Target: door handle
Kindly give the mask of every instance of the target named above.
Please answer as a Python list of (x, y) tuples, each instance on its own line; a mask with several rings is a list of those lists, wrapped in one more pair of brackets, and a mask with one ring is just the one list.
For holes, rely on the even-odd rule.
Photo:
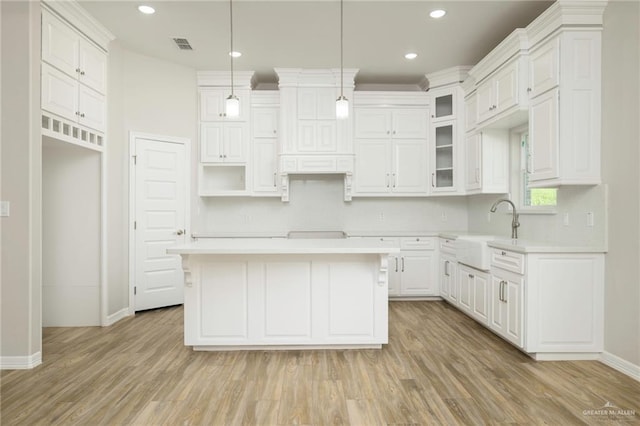
[(435, 187), (434, 181), (435, 173), (432, 173), (431, 180), (431, 186), (434, 187)]
[(392, 176), (393, 178), (393, 188), (396, 188), (396, 175), (394, 172)]
[(402, 257), (401, 262), (402, 265), (401, 272), (404, 272), (405, 270), (405, 264), (404, 257)]
[(445, 271), (444, 272), (445, 276), (450, 276), (448, 269), (449, 263), (449, 261), (445, 261), (444, 267)]
[(396, 256), (395, 261), (395, 272), (398, 272), (398, 259)]
[(388, 188), (390, 187), (389, 174), (388, 172), (386, 175), (386, 187)]
[(179, 236), (184, 234), (184, 230), (180, 229), (178, 230), (177, 230), (176, 234)]
[(277, 187), (277, 183), (276, 176), (277, 178), (277, 173), (273, 173), (273, 186), (276, 187)]

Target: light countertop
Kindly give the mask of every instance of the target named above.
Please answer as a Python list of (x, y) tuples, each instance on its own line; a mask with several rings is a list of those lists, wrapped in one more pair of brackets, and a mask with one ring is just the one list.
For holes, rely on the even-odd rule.
[[(562, 243), (552, 242), (546, 242), (524, 239), (510, 239), (500, 236), (487, 236), (487, 244), (489, 247), (526, 254), (527, 253), (605, 253), (606, 249), (603, 247)], [(462, 237), (469, 236), (477, 237), (487, 234), (482, 234), (463, 232), (448, 231), (439, 233), (440, 237), (454, 240)]]
[(293, 239), (277, 238), (273, 239), (265, 238), (239, 238), (237, 239), (208, 239), (173, 247), (167, 249), (167, 253), (172, 254), (381, 254), (398, 253), (400, 248), (388, 242), (353, 239)]

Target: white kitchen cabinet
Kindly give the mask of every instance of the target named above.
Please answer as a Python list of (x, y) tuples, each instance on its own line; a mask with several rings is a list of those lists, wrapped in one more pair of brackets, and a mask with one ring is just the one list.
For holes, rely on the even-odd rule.
[(522, 101), (527, 101), (521, 98), (521, 86), (526, 84), (523, 78), (522, 68), (525, 64), (520, 60), (516, 59), (498, 69), (485, 81), (478, 85), (477, 92), (477, 106), (478, 122), (481, 123), (494, 118), (515, 107)]
[(564, 185), (594, 185), (600, 183), (601, 105), (601, 32), (594, 30), (582, 29), (578, 31), (566, 30), (532, 48), (529, 62), (531, 103), (529, 114), (529, 138), (530, 158), (528, 183), (530, 187), (544, 187)]
[(277, 106), (261, 106), (252, 108), (252, 116), (251, 121), (252, 131), (252, 161), (251, 161), (253, 185), (253, 192), (260, 195), (279, 195), (278, 163), (277, 132), (279, 121)]
[(102, 94), (106, 94), (106, 80), (107, 58), (106, 53), (91, 42), (70, 26), (44, 9), (42, 15), (42, 60), (83, 84)]
[(524, 280), (522, 276), (496, 268), (492, 270), (491, 281), (491, 312), (489, 324), (491, 329), (504, 338), (520, 348), (524, 348), (523, 305), (524, 307), (523, 294)]
[(42, 39), (41, 108), (46, 111), (59, 116), (71, 122), (102, 132), (106, 131), (106, 71), (107, 57), (105, 52), (96, 46), (73, 28), (44, 9), (42, 15)]
[(471, 273), (472, 269), (463, 264), (458, 264), (458, 277), (459, 299), (458, 308), (467, 313), (467, 314), (471, 314), (473, 307), (473, 274)]
[(230, 87), (202, 87), (199, 89), (200, 107), (200, 122), (207, 122), (228, 121), (241, 122), (245, 122), (249, 120), (250, 102), (250, 91), (247, 89), (234, 89), (234, 94), (239, 100), (240, 111), (238, 117), (228, 117), (226, 114), (226, 100), (231, 94), (231, 88)]
[(459, 298), (458, 308), (464, 311), (469, 315), (478, 321), (486, 325), (488, 324), (489, 310), (489, 296), (490, 290), (489, 286), (490, 276), (487, 272), (481, 271), (463, 264), (459, 263), (458, 268)]
[(458, 128), (457, 123), (453, 120), (448, 120), (432, 125), (432, 137), (433, 143), (431, 167), (431, 190), (433, 193), (450, 192), (457, 192), (457, 177), (458, 171), (457, 167), (458, 143)]
[(484, 193), (490, 193), (501, 194), (509, 192), (509, 130), (497, 129), (485, 129), (480, 132), (468, 135), (465, 141), (465, 189), (467, 194)]
[(456, 250), (454, 240), (443, 238), (439, 238), (439, 244), (440, 260), (439, 264), (440, 284), (440, 296), (446, 301), (457, 306), (459, 294), (457, 277), (458, 265), (456, 258)]
[(427, 163), (427, 109), (397, 109), (363, 108), (355, 110), (356, 153), (355, 176), (355, 188), (354, 195), (388, 195), (427, 194), (427, 175), (424, 170)]
[(217, 123), (204, 123), (201, 125), (200, 142), (200, 161), (203, 163), (242, 163), (246, 162), (247, 143), (247, 124), (240, 122), (229, 122), (227, 123), (219, 122)]
[(401, 249), (400, 253), (389, 255), (389, 296), (398, 298), (439, 296), (437, 252), (436, 248), (437, 238), (429, 237), (414, 236), (412, 237), (361, 237), (368, 240), (385, 241), (398, 245)]
[(465, 114), (465, 131), (469, 132), (473, 131), (476, 127), (478, 119), (478, 114), (477, 95), (475, 89), (469, 96), (465, 98), (465, 108), (464, 106)]

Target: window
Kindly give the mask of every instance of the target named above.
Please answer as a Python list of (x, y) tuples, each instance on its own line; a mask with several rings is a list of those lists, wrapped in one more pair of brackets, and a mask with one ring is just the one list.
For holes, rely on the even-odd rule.
[(557, 189), (553, 188), (528, 188), (528, 164), (530, 159), (528, 141), (528, 132), (524, 131), (519, 134), (519, 157), (520, 157), (518, 179), (519, 204), (522, 210), (526, 212), (553, 212), (557, 203)]

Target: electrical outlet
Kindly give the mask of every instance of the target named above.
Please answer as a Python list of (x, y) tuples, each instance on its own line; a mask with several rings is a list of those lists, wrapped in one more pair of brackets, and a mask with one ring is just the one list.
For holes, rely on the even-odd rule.
[(570, 216), (568, 212), (565, 212), (563, 215), (563, 225), (565, 226), (569, 226), (570, 222)]
[(593, 227), (594, 225), (594, 213), (592, 212), (587, 212), (586, 215), (586, 222), (588, 227)]
[(380, 212), (379, 215), (379, 219), (380, 221), (384, 221), (385, 218), (384, 213), (385, 212)]
[(0, 201), (0, 217), (9, 217), (10, 215), (10, 202), (8, 201)]
[(447, 220), (447, 215), (445, 211), (442, 211), (441, 214), (441, 221), (446, 222)]

